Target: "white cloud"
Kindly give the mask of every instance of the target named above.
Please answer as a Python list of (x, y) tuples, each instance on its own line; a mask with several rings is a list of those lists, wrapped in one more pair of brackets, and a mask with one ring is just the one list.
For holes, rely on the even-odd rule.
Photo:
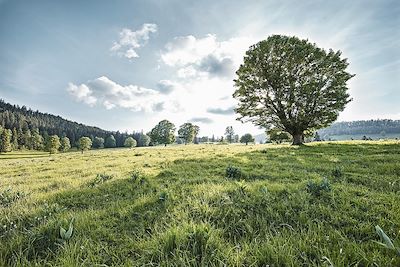
[(245, 52), (255, 41), (251, 38), (245, 37), (235, 38), (231, 38), (225, 41), (218, 41), (216, 35), (209, 34), (202, 38), (197, 38), (192, 35), (176, 37), (165, 46), (165, 50), (161, 54), (161, 61), (171, 67), (178, 67), (177, 73), (178, 77), (186, 79), (189, 78), (196, 78), (208, 76), (211, 77), (215, 76), (232, 78), (236, 69), (239, 65), (243, 57)]
[(144, 46), (150, 38), (150, 34), (157, 32), (157, 24), (152, 24), (147, 23), (142, 25), (142, 26), (139, 30), (133, 31), (131, 29), (125, 28), (122, 29), (119, 34), (119, 40), (113, 44), (113, 46), (109, 49), (113, 52), (115, 52), (119, 55), (130, 59), (140, 57), (137, 53), (137, 49)]
[[(167, 109), (175, 113), (179, 108), (179, 103), (167, 99), (163, 94), (156, 90), (142, 87), (135, 85), (121, 85), (111, 80), (108, 77), (102, 76), (96, 79), (88, 81), (86, 84), (76, 85), (72, 83), (69, 83), (67, 90), (77, 101), (83, 102), (93, 107), (95, 104), (99, 104), (103, 106), (107, 109), (112, 109), (117, 107), (126, 108), (134, 111), (157, 112)], [(163, 84), (173, 85), (172, 81), (167, 84), (165, 80)]]
[(72, 83), (69, 83), (67, 89), (67, 90), (78, 102), (82, 102), (88, 104), (89, 106), (93, 106), (96, 104), (97, 100), (92, 94), (92, 91), (84, 84), (82, 84), (78, 86)]

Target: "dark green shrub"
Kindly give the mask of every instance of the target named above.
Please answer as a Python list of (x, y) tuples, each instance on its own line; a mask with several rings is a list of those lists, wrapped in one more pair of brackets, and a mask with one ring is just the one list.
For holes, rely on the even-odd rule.
[(316, 196), (320, 196), (324, 193), (327, 193), (331, 191), (331, 187), (330, 183), (328, 179), (325, 178), (318, 182), (312, 181), (308, 181), (307, 186), (306, 184), (306, 189), (311, 195)]
[(232, 167), (231, 165), (226, 168), (226, 177), (232, 179), (238, 179), (242, 177), (242, 173), (240, 169), (240, 168), (233, 166)]

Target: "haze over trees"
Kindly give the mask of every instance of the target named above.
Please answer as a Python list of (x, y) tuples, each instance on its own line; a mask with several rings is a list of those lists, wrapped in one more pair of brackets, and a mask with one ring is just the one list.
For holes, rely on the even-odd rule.
[(295, 145), (302, 144), (304, 140), (304, 132), (311, 129), (315, 130), (327, 126), (337, 119), (339, 112), (343, 110), (347, 103), (351, 101), (348, 94), (347, 81), (354, 76), (346, 71), (348, 66), (347, 59), (342, 59), (340, 51), (335, 52), (331, 50), (326, 51), (307, 41), (298, 38), (279, 35), (274, 35), (250, 47), (244, 58), (244, 62), (236, 73), (235, 85), (237, 88), (233, 95), (239, 102), (238, 107), (234, 110), (240, 114), (239, 120), (252, 122), (256, 125), (267, 128), (276, 127), (291, 134)]

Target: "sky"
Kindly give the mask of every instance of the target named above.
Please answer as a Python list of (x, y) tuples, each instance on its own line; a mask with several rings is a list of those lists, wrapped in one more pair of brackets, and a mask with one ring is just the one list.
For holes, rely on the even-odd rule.
[(236, 133), (260, 133), (264, 131), (248, 123), (241, 124), (233, 110), (236, 103), (233, 97), (235, 72), (241, 63), (245, 52), (250, 46), (275, 34), (295, 36), (306, 39), (325, 49), (341, 50), (343, 57), (348, 58), (349, 72), (357, 75), (348, 82), (350, 96), (353, 100), (339, 116), (339, 121), (374, 119), (400, 119), (400, 2), (396, 0), (314, 1), (177, 1), (148, 0), (138, 1), (118, 0), (114, 1), (90, 0), (82, 1), (40, 0), (34, 1), (0, 0), (0, 98), (13, 104), (24, 105), (33, 109), (62, 116), (68, 119), (109, 130), (134, 131), (148, 131), (161, 120), (168, 119), (177, 126), (189, 121), (200, 126), (200, 135), (223, 135), (226, 127), (232, 125)]

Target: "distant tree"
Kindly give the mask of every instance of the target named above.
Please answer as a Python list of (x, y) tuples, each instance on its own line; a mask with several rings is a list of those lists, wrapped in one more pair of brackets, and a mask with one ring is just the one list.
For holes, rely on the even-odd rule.
[(200, 138), (200, 142), (202, 143), (206, 143), (210, 141), (209, 140), (208, 136), (204, 136)]
[(26, 129), (24, 132), (24, 138), (23, 138), (24, 140), (25, 148), (30, 149), (34, 148), (33, 147), (32, 140), (32, 135), (30, 129)]
[(17, 150), (19, 148), (18, 137), (18, 133), (16, 129), (17, 128), (13, 128), (12, 133), (12, 139), (11, 143), (12, 141), (11, 147), (12, 145), (12, 150)]
[(178, 135), (183, 141), (185, 145), (188, 143), (192, 143), (199, 131), (199, 127), (190, 123), (183, 123), (185, 124), (181, 125), (178, 131)]
[(10, 152), (12, 149), (11, 140), (12, 134), (11, 130), (7, 129), (3, 129), (1, 135), (1, 143), (0, 152)]
[(60, 139), (57, 135), (53, 135), (49, 137), (48, 140), (47, 147), (49, 153), (50, 151), (50, 154), (57, 153), (61, 145), (60, 140)]
[(168, 143), (169, 144), (173, 143), (175, 140), (175, 134), (174, 136), (175, 129), (175, 125), (167, 120), (162, 120), (151, 130), (150, 135), (152, 141), (159, 144), (164, 144), (166, 147)]
[(90, 138), (84, 136), (79, 139), (79, 149), (81, 150), (81, 154), (82, 153), (87, 150), (89, 150), (92, 146), (92, 142)]
[(138, 146), (143, 147), (149, 146), (150, 141), (150, 137), (148, 135), (141, 133), (140, 134), (137, 141), (138, 145)]
[(112, 148), (116, 147), (116, 140), (113, 135), (111, 135), (107, 137), (105, 141), (105, 147), (108, 148)]
[(62, 139), (61, 137), (61, 142), (60, 151), (65, 152), (67, 152), (71, 147), (70, 141), (68, 137), (63, 137)]
[(243, 143), (245, 143), (247, 146), (249, 142), (250, 143), (254, 142), (254, 139), (252, 135), (248, 133), (246, 134), (245, 134), (240, 138), (240, 142)]
[(225, 131), (225, 135), (228, 142), (231, 143), (233, 142), (234, 132), (233, 127), (231, 126), (227, 126), (229, 127), (226, 127)]
[(32, 132), (32, 148), (36, 150), (42, 150), (43, 148), (43, 144), (44, 140), (42, 136), (40, 134), (37, 128), (35, 128)]
[(104, 138), (100, 137), (95, 137), (93, 140), (93, 147), (96, 148), (104, 148)]
[(209, 140), (213, 143), (217, 141), (216, 140), (214, 135), (213, 133), (211, 140)]
[(344, 110), (346, 104), (351, 101), (347, 92), (347, 81), (354, 76), (345, 71), (348, 66), (347, 59), (341, 59), (341, 51), (326, 51), (307, 41), (298, 38), (279, 35), (274, 35), (250, 47), (244, 58), (244, 62), (236, 73), (237, 77), (235, 81), (236, 90), (233, 95), (239, 102), (238, 107), (234, 110), (242, 116), (238, 120), (245, 121), (250, 121), (259, 126), (269, 128), (274, 127), (284, 130), (292, 135), (294, 145), (302, 144), (304, 139), (304, 131), (311, 129), (317, 129), (325, 127), (337, 119), (339, 112)]
[(239, 139), (240, 141), (239, 136), (238, 133), (237, 135), (236, 133), (233, 137), (233, 142), (235, 143), (239, 143)]
[(131, 148), (136, 147), (137, 143), (135, 139), (132, 137), (127, 137), (124, 142), (124, 146), (127, 147)]
[(272, 142), (282, 143), (284, 141), (290, 141), (291, 137), (290, 136), (287, 132), (283, 131), (280, 129), (276, 128), (272, 128), (267, 131), (267, 135), (269, 136), (269, 140)]

